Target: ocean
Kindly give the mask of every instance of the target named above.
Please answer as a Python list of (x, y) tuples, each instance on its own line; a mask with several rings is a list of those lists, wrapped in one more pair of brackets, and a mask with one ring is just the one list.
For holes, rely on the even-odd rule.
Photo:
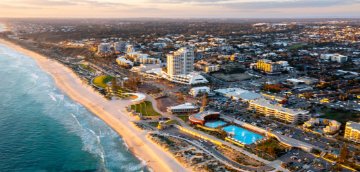
[(81, 105), (73, 101), (58, 89), (50, 75), (40, 69), (34, 60), (27, 56), (5, 46), (0, 44), (0, 155), (0, 171), (36, 171), (130, 171), (148, 171), (146, 165), (138, 159), (128, 150), (121, 137), (101, 120), (94, 115)]

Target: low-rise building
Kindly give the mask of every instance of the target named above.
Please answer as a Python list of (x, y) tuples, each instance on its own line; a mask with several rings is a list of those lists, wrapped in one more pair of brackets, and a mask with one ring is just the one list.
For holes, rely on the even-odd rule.
[(286, 122), (294, 124), (300, 123), (306, 121), (310, 118), (309, 113), (308, 111), (291, 109), (282, 107), (281, 104), (276, 103), (272, 103), (271, 101), (262, 98), (258, 99), (249, 101), (249, 109), (261, 114), (279, 119)]
[(133, 62), (129, 60), (122, 56), (121, 56), (117, 58), (116, 61), (120, 66), (129, 67), (133, 66)]
[(228, 97), (234, 100), (248, 101), (257, 99), (261, 97), (261, 95), (257, 93), (246, 90), (239, 88), (226, 88), (224, 89), (218, 89), (213, 91), (217, 93), (218, 93), (226, 97)]
[(360, 143), (360, 123), (352, 122), (354, 121), (350, 121), (346, 123), (345, 130), (344, 138), (355, 142)]
[(311, 118), (310, 120), (305, 122), (303, 125), (303, 127), (308, 128), (321, 128), (323, 133), (328, 134), (333, 134), (339, 131), (341, 124), (341, 123), (335, 120), (326, 119), (320, 118)]
[(201, 70), (207, 73), (215, 72), (220, 70), (220, 65), (218, 64), (214, 64), (201, 60), (199, 61), (195, 64), (194, 65), (195, 68), (199, 70)]
[(335, 62), (342, 63), (347, 61), (348, 59), (348, 57), (340, 54), (321, 54), (320, 59), (325, 60), (329, 60)]
[(189, 116), (189, 119), (190, 123), (194, 124), (203, 125), (208, 121), (211, 120), (215, 120), (219, 119), (220, 115), (220, 112), (208, 111), (202, 111), (204, 112), (200, 112), (196, 114)]
[(160, 64), (161, 62), (161, 60), (159, 59), (147, 57), (139, 57), (137, 58), (133, 61), (138, 62), (142, 64)]
[(258, 60), (255, 66), (256, 69), (260, 71), (262, 71), (269, 74), (272, 74), (281, 72), (281, 65), (275, 62), (270, 61), (272, 60), (263, 59), (262, 60)]
[(212, 65), (206, 65), (204, 68), (204, 72), (208, 73), (215, 72), (220, 70), (220, 65), (210, 64)]
[(195, 97), (199, 95), (199, 94), (206, 93), (210, 93), (210, 88), (206, 86), (202, 87), (195, 87), (191, 88), (189, 94)]
[(184, 103), (186, 104), (182, 104), (175, 106), (171, 106), (167, 108), (167, 111), (173, 113), (171, 114), (187, 113), (194, 113), (199, 111), (199, 107), (194, 105), (191, 103)]
[(164, 71), (162, 77), (172, 82), (178, 83), (180, 84), (191, 85), (204, 84), (208, 83), (208, 80), (200, 74), (195, 72), (189, 73), (191, 74), (183, 75), (169, 75), (165, 72)]

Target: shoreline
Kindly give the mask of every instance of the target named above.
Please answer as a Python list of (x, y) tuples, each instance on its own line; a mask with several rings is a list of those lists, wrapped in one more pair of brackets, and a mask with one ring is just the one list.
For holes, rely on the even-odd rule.
[(92, 87), (86, 84), (69, 68), (55, 60), (46, 57), (37, 53), (24, 48), (14, 43), (4, 40), (0, 38), (0, 43), (25, 55), (33, 59), (42, 70), (47, 73), (53, 78), (56, 85), (61, 91), (73, 100), (87, 108), (91, 112), (106, 123), (109, 126), (119, 134), (130, 151), (143, 162), (145, 162), (149, 169), (155, 171), (191, 171), (191, 170), (183, 166), (175, 159), (173, 155), (150, 140), (147, 136), (147, 132), (139, 129), (132, 123), (133, 120), (125, 109), (132, 102), (124, 100), (114, 100), (108, 101), (99, 93), (95, 91)]

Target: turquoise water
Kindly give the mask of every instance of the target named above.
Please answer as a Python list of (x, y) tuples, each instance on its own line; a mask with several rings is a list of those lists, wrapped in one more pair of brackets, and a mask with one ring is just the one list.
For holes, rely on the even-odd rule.
[(211, 128), (215, 128), (223, 126), (227, 124), (226, 122), (219, 120), (215, 121), (213, 121), (207, 122), (205, 124), (205, 126)]
[(233, 137), (236, 140), (242, 143), (247, 144), (251, 144), (256, 142), (257, 141), (262, 139), (263, 137), (262, 135), (252, 132), (248, 130), (234, 125), (230, 125), (230, 126), (225, 127), (222, 129), (228, 133), (234, 134)]
[(111, 171), (147, 171), (145, 165), (133, 155), (129, 152), (122, 139), (110, 128), (101, 120), (96, 117), (82, 106), (70, 99), (55, 87), (54, 83), (51, 77), (37, 66), (34, 60), (0, 44), (0, 74), (1, 78), (0, 89), (0, 171)]

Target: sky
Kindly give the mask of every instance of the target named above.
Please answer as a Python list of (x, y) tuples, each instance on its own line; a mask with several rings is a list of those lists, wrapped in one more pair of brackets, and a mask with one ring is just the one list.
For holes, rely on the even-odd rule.
[(0, 0), (0, 17), (17, 17), (64, 18), (155, 18), (323, 18), (327, 17), (334, 18), (360, 18), (360, 0)]

